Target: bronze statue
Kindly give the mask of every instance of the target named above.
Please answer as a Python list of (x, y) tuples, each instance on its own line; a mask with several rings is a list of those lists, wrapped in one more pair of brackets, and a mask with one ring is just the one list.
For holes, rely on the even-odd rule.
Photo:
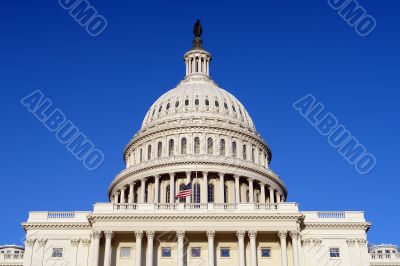
[(199, 18), (194, 25), (193, 29), (193, 33), (195, 37), (201, 37), (202, 33), (202, 28)]

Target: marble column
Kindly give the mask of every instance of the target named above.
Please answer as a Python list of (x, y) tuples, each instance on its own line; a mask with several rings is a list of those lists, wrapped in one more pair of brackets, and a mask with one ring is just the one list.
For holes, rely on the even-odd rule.
[(276, 198), (276, 203), (280, 203), (281, 199), (280, 194), (279, 192), (275, 192)]
[(25, 247), (24, 260), (23, 265), (31, 266), (32, 264), (33, 251), (36, 240), (37, 239), (33, 239), (27, 238), (25, 241)]
[(170, 198), (169, 203), (172, 204), (175, 202), (175, 173), (171, 173), (169, 174), (170, 176), (170, 196), (169, 194)]
[(281, 255), (281, 266), (288, 266), (287, 249), (287, 240), (286, 242), (287, 236), (287, 232), (285, 231), (281, 231), (278, 233), (279, 239), (280, 237)]
[(177, 231), (178, 245), (178, 266), (184, 266), (184, 241), (185, 231)]
[(274, 202), (275, 204), (274, 195), (274, 188), (270, 186), (269, 189), (269, 203), (273, 204)]
[(208, 171), (207, 173), (206, 171), (202, 173), (203, 177), (203, 190), (201, 203), (208, 203)]
[(215, 231), (213, 231), (209, 230), (208, 232), (207, 230), (208, 246), (208, 266), (214, 266), (215, 259), (214, 244), (215, 235)]
[(126, 187), (125, 186), (121, 188), (121, 198), (120, 203), (126, 203), (125, 200), (125, 193)]
[(95, 266), (99, 266), (99, 251), (100, 245), (101, 231), (93, 231), (93, 261), (92, 265)]
[(141, 179), (140, 196), (140, 203), (145, 203), (145, 191), (146, 179), (144, 178)]
[[(192, 172), (188, 171), (186, 173), (186, 180), (185, 185), (189, 184), (191, 181), (191, 173)], [(191, 203), (191, 196), (187, 196), (189, 197), (186, 197), (186, 203)], [(192, 193), (194, 192), (193, 183), (192, 185)]]
[(136, 249), (135, 265), (137, 266), (141, 266), (141, 262), (142, 246), (143, 231), (135, 231), (136, 242), (135, 251)]
[(293, 231), (289, 233), (292, 239), (293, 257), (293, 266), (299, 266), (299, 249), (298, 244), (299, 232)]
[(117, 204), (119, 203), (119, 199), (120, 193), (121, 192), (117, 191), (114, 196), (114, 203)]
[(253, 182), (254, 182), (252, 178), (248, 178), (249, 188), (249, 201), (250, 203), (254, 203), (254, 187)]
[(153, 266), (153, 250), (154, 240), (155, 232), (153, 231), (146, 231), (147, 239), (147, 247), (146, 262), (146, 266)]
[(160, 191), (159, 187), (160, 175), (157, 175), (153, 178), (155, 178), (154, 193), (154, 203), (159, 203), (159, 199)]
[(128, 199), (128, 203), (133, 204), (134, 202), (134, 184), (133, 182), (129, 184), (129, 192)]
[(235, 201), (236, 203), (240, 203), (241, 202), (240, 197), (240, 177), (238, 175), (234, 175), (235, 183)]
[(80, 239), (71, 239), (71, 246), (75, 249), (75, 253), (73, 259), (73, 265), (78, 265), (79, 261), (78, 263), (78, 254)]
[(261, 195), (260, 203), (264, 203), (266, 202), (265, 199), (266, 201), (265, 187), (265, 183), (261, 182), (260, 181)]
[(111, 231), (107, 231), (104, 233), (105, 237), (105, 245), (104, 262), (104, 266), (110, 266), (111, 264), (111, 242), (113, 234), (113, 232)]
[(256, 241), (257, 231), (249, 231), (248, 233), (250, 240), (250, 245), (251, 253), (250, 251), (251, 257), (251, 266), (257, 266), (257, 248)]
[(219, 173), (219, 202), (221, 203), (225, 203), (225, 192), (224, 175), (226, 174), (222, 173)]
[(239, 266), (245, 266), (245, 247), (244, 243), (245, 231), (237, 231), (236, 235), (237, 235), (238, 240), (239, 252)]

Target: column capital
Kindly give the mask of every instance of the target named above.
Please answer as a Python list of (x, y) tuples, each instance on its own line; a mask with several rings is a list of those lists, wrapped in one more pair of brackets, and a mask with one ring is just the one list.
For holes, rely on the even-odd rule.
[(287, 237), (287, 231), (279, 231), (278, 234), (279, 238), (282, 239), (286, 239)]
[(90, 239), (81, 239), (82, 245), (86, 247), (88, 247), (90, 245), (91, 241)]
[(181, 230), (180, 230), (176, 232), (178, 239), (182, 239), (185, 235), (185, 231)]
[(267, 188), (271, 191), (272, 191), (276, 190), (271, 186), (270, 186)]
[(250, 177), (247, 178), (248, 182), (253, 182), (254, 180), (254, 178)]
[(211, 230), (208, 230), (206, 233), (208, 239), (211, 239), (215, 237), (215, 231)]
[(70, 242), (71, 240), (71, 244), (73, 247), (77, 247), (79, 245), (80, 241), (80, 239), (71, 239)]
[(159, 179), (160, 177), (160, 175), (155, 175), (154, 177), (155, 179)]
[(125, 185), (121, 187), (121, 191), (123, 191), (127, 189), (127, 185), (126, 187)]
[(142, 239), (143, 235), (143, 231), (135, 231), (135, 235), (136, 239)]
[(237, 235), (238, 239), (243, 239), (245, 237), (246, 231), (242, 230), (240, 230), (236, 232), (236, 237)]
[(208, 171), (204, 171), (202, 172), (203, 176), (203, 177), (208, 176)]
[(44, 247), (46, 244), (47, 243), (47, 239), (38, 239), (37, 241), (40, 247)]
[(257, 231), (253, 230), (250, 230), (248, 233), (250, 239), (255, 239), (257, 235)]
[(121, 192), (119, 190), (114, 193), (118, 196), (119, 196)]
[(357, 242), (359, 246), (367, 246), (367, 240), (363, 239), (357, 239)]
[(111, 239), (113, 236), (113, 231), (105, 231), (104, 234), (106, 239)]
[(266, 183), (262, 181), (259, 181), (259, 185), (263, 187), (267, 184)]
[(225, 176), (225, 173), (223, 172), (219, 172), (218, 174), (220, 178)]
[(186, 172), (186, 177), (191, 177), (191, 173), (193, 172), (189, 171), (186, 171), (185, 174)]
[(169, 175), (171, 178), (175, 177), (175, 172), (170, 172)]
[(155, 233), (155, 231), (151, 230), (147, 231), (146, 230), (146, 235), (148, 239), (154, 239)]
[(232, 176), (236, 179), (239, 179), (241, 177), (238, 175), (234, 175)]
[(298, 231), (292, 231), (291, 230), (290, 235), (293, 240), (297, 240), (299, 238), (300, 234)]
[(145, 183), (147, 178), (143, 177), (144, 178), (140, 178), (140, 180), (143, 184), (144, 181)]
[(92, 233), (93, 238), (96, 239), (100, 239), (101, 237), (101, 233), (102, 235), (101, 231), (96, 230), (95, 229)]
[(36, 239), (26, 239), (25, 242), (25, 246), (32, 247), (33, 247), (36, 241)]
[(348, 246), (353, 247), (355, 244), (356, 240), (354, 239), (347, 239), (346, 242)]

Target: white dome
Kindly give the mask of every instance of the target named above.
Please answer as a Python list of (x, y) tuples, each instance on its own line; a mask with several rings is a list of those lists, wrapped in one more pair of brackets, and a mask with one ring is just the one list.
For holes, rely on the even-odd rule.
[(255, 128), (252, 120), (245, 108), (232, 94), (219, 87), (211, 80), (207, 77), (200, 75), (192, 75), (179, 83), (177, 87), (169, 91), (160, 97), (150, 108), (146, 115), (142, 125), (142, 129), (177, 120), (191, 118), (213, 120), (231, 124), (244, 128), (255, 133)]

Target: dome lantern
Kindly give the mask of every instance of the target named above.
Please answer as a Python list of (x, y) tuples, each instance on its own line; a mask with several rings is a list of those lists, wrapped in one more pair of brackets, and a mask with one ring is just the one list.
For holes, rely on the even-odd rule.
[(194, 26), (193, 30), (194, 38), (193, 42), (193, 46), (190, 51), (189, 51), (184, 55), (184, 59), (186, 67), (186, 77), (193, 75), (200, 75), (205, 76), (209, 78), (209, 67), (211, 60), (211, 54), (203, 49), (202, 45), (203, 43), (201, 36), (202, 34), (202, 27), (200, 21), (201, 20), (197, 20)]

